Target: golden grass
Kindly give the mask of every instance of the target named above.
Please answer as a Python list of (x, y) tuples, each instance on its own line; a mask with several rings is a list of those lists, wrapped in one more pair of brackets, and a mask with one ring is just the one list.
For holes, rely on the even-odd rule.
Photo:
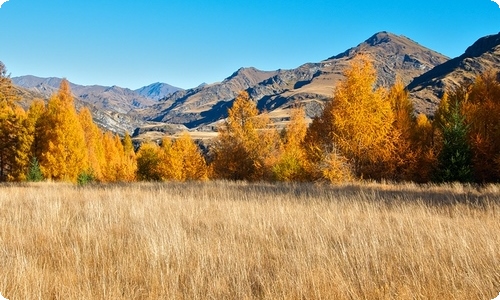
[(210, 182), (206, 183), (187, 183), (112, 185), (81, 187), (52, 183), (0, 186), (0, 293), (11, 300), (20, 299), (493, 299), (500, 291), (500, 187), (492, 185), (481, 189), (459, 185), (429, 186), (376, 184), (330, 186)]

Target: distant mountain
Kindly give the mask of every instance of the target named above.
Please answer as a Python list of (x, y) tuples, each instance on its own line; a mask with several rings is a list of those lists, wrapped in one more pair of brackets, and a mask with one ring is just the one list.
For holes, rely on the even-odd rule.
[[(98, 108), (120, 113), (125, 115), (137, 108), (143, 108), (155, 104), (154, 100), (143, 96), (132, 90), (115, 86), (108, 87), (96, 85), (86, 86), (70, 83), (73, 94), (82, 101), (93, 105)], [(13, 77), (12, 79), (13, 83), (32, 91), (39, 93), (45, 97), (49, 97), (57, 91), (60, 85), (62, 79), (53, 77), (49, 78), (44, 78), (28, 75), (29, 76)]]
[(166, 97), (171, 95), (176, 92), (182, 90), (181, 88), (175, 87), (165, 83), (159, 83), (159, 82), (141, 88), (134, 91), (136, 92), (143, 97), (155, 100), (159, 100)]
[[(429, 104), (437, 105), (444, 92), (455, 87), (462, 82), (473, 81), (476, 76), (489, 69), (500, 69), (500, 34), (486, 36), (479, 39), (472, 45), (466, 49), (465, 53), (438, 66), (416, 78), (407, 86), (417, 106), (429, 106)], [(433, 114), (434, 111), (425, 110), (426, 114)]]
[[(205, 113), (214, 109), (220, 111), (219, 116), (223, 116), (227, 111), (226, 103), (228, 103), (235, 98), (238, 92), (245, 90), (277, 74), (276, 71), (267, 72), (258, 70), (254, 68), (241, 68), (219, 83), (201, 85), (192, 89), (179, 91), (161, 100), (157, 104), (137, 112), (147, 120), (170, 123), (184, 124), (189, 127), (196, 127), (192, 124), (198, 125), (202, 119), (206, 118)], [(213, 118), (209, 117), (205, 123), (213, 122)]]
[[(89, 108), (93, 117), (94, 122), (100, 127), (105, 130), (108, 130), (123, 135), (127, 132), (131, 134), (138, 128), (146, 126), (153, 126), (154, 123), (141, 120), (130, 115), (120, 113), (108, 110), (101, 109), (91, 104), (84, 102), (80, 98), (75, 98), (75, 107), (78, 111), (84, 107)], [(16, 85), (14, 87), (21, 101), (19, 103), (23, 108), (27, 110), (35, 98), (47, 101), (47, 96), (39, 92)]]
[(253, 99), (257, 100), (259, 109), (270, 111), (281, 110), (275, 116), (279, 118), (283, 116), (281, 112), (297, 102), (303, 103), (309, 116), (314, 116), (321, 111), (322, 103), (331, 96), (336, 85), (343, 77), (343, 70), (349, 65), (349, 60), (359, 53), (365, 53), (371, 56), (378, 74), (378, 85), (392, 85), (398, 75), (406, 85), (414, 78), (432, 69), (439, 64), (446, 62), (448, 58), (436, 52), (424, 47), (405, 37), (381, 31), (357, 46), (337, 55), (317, 63), (307, 63), (295, 69), (264, 72), (253, 68), (242, 68), (220, 83), (207, 85), (176, 93), (161, 100), (158, 104), (140, 110), (139, 114), (148, 120), (183, 124), (191, 128), (208, 125), (227, 116), (227, 110), (231, 105), (237, 93), (242, 90), (247, 90)]

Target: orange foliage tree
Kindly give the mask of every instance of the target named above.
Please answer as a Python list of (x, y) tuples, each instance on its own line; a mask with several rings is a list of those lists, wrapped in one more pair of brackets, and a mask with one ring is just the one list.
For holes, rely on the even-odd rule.
[(27, 116), (24, 110), (16, 103), (18, 99), (10, 78), (6, 74), (5, 66), (0, 61), (0, 181), (15, 181), (24, 180), (26, 173), (29, 160), (30, 150), (33, 139), (33, 135), (29, 133)]
[(255, 102), (251, 100), (247, 92), (240, 92), (236, 98), (232, 107), (228, 111), (228, 117), (223, 125), (218, 130), (219, 135), (212, 148), (213, 162), (212, 166), (215, 177), (236, 180), (262, 180), (272, 178), (272, 166), (274, 165), (279, 149), (279, 137), (276, 130), (270, 127), (270, 122), (266, 115), (258, 115), (258, 110)]
[(85, 144), (87, 152), (88, 160), (87, 172), (88, 172), (94, 176), (96, 180), (100, 181), (104, 180), (103, 179), (102, 167), (104, 167), (106, 163), (105, 152), (103, 142), (103, 133), (92, 120), (92, 116), (89, 109), (83, 108), (79, 114), (79, 120), (83, 129), (85, 138)]
[(500, 78), (498, 72), (490, 70), (478, 76), (473, 84), (467, 88), (467, 94), (462, 108), (469, 131), (469, 140), (473, 156), (473, 164), (475, 179), (481, 182), (496, 182), (500, 181)]
[(79, 174), (84, 171), (88, 164), (87, 152), (85, 146), (85, 136), (76, 111), (74, 106), (74, 102), (68, 81), (62, 80), (58, 93), (51, 97), (47, 105), (47, 109), (42, 117), (46, 126), (44, 126), (42, 150), (40, 160), (40, 166), (45, 178), (56, 180), (62, 180), (75, 182)]
[(376, 73), (369, 58), (363, 55), (357, 55), (344, 73), (345, 79), (339, 83), (335, 91), (332, 108), (332, 131), (334, 144), (341, 154), (348, 159), (353, 168), (354, 172), (358, 177), (375, 178), (380, 177), (380, 170), (376, 167), (394, 152), (388, 140), (392, 129), (393, 115), (390, 101), (386, 100), (384, 89), (374, 89), (376, 78)]
[(305, 118), (305, 110), (301, 107), (296, 107), (291, 109), (289, 122), (283, 131), (282, 136), (283, 149), (279, 159), (273, 168), (275, 178), (280, 181), (303, 181), (308, 179), (306, 171), (306, 156), (303, 145), (307, 130), (307, 126)]

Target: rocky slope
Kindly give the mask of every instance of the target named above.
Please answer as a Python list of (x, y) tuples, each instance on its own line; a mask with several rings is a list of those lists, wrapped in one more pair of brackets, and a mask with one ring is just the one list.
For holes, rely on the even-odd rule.
[[(415, 78), (408, 86), (411, 95), (417, 107), (433, 108), (439, 103), (441, 97), (446, 90), (452, 89), (462, 82), (473, 81), (477, 75), (489, 69), (500, 69), (500, 32), (499, 34), (483, 37), (478, 40), (472, 45), (460, 56), (450, 60)], [(430, 109), (426, 109), (422, 112), (432, 115), (435, 111)]]
[(276, 71), (267, 72), (258, 70), (254, 68), (241, 68), (220, 83), (207, 84), (191, 89), (183, 91), (179, 91), (170, 96), (163, 99), (157, 104), (137, 112), (147, 120), (157, 121), (171, 123), (184, 124), (189, 127), (195, 127), (201, 124), (209, 123), (220, 118), (227, 112), (227, 104), (234, 99), (239, 91), (245, 90), (271, 77), (277, 73)]
[[(99, 108), (91, 104), (85, 102), (78, 98), (75, 98), (75, 106), (78, 111), (82, 108), (85, 107), (89, 108), (93, 117), (94, 122), (104, 130), (108, 130), (123, 135), (127, 132), (131, 134), (139, 127), (151, 126), (155, 123), (143, 121), (142, 119), (136, 118), (130, 115), (120, 113)], [(34, 99), (48, 100), (48, 96), (35, 90), (25, 88), (16, 85), (15, 88), (20, 101), (19, 103), (26, 111), (29, 107)], [(57, 90), (53, 91), (57, 93)]]
[(405, 37), (381, 31), (357, 46), (337, 55), (317, 63), (308, 63), (291, 70), (280, 70), (268, 72), (260, 71), (253, 68), (242, 68), (222, 82), (176, 93), (161, 100), (158, 104), (141, 110), (140, 115), (145, 119), (150, 120), (183, 124), (190, 128), (208, 125), (226, 116), (228, 107), (230, 107), (237, 93), (242, 90), (247, 90), (253, 99), (258, 100), (258, 106), (261, 110), (274, 111), (279, 109), (280, 113), (274, 115), (277, 119), (285, 115), (284, 110), (297, 102), (303, 103), (310, 117), (320, 112), (323, 101), (331, 97), (335, 86), (343, 77), (342, 73), (352, 58), (359, 53), (366, 53), (372, 57), (379, 76), (378, 85), (392, 85), (398, 75), (406, 85), (414, 78), (445, 62), (448, 58), (436, 52), (424, 47)]
[[(70, 83), (73, 94), (82, 101), (104, 110), (126, 114), (137, 108), (143, 108), (157, 103), (153, 99), (145, 97), (136, 92), (129, 89), (116, 86), (109, 87), (96, 85), (86, 86)], [(53, 77), (51, 78), (43, 78), (27, 75), (29, 76), (13, 77), (12, 82), (17, 85), (38, 93), (45, 97), (49, 97), (58, 90), (62, 79)]]

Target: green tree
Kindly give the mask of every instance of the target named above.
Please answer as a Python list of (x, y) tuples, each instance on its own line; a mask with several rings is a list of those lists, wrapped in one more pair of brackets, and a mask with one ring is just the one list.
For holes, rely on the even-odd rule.
[(43, 180), (43, 175), (41, 171), (40, 166), (36, 157), (33, 157), (30, 163), (30, 164), (27, 176), (26, 175), (26, 180), (30, 182), (39, 182)]
[(468, 143), (468, 127), (465, 122), (465, 118), (461, 111), (461, 102), (459, 98), (461, 96), (457, 90), (449, 103), (449, 114), (444, 116), (446, 121), (442, 127), (442, 145), (441, 150), (438, 156), (438, 168), (435, 176), (435, 180), (441, 182), (471, 182), (473, 179), (472, 164), (472, 154), (471, 149)]

